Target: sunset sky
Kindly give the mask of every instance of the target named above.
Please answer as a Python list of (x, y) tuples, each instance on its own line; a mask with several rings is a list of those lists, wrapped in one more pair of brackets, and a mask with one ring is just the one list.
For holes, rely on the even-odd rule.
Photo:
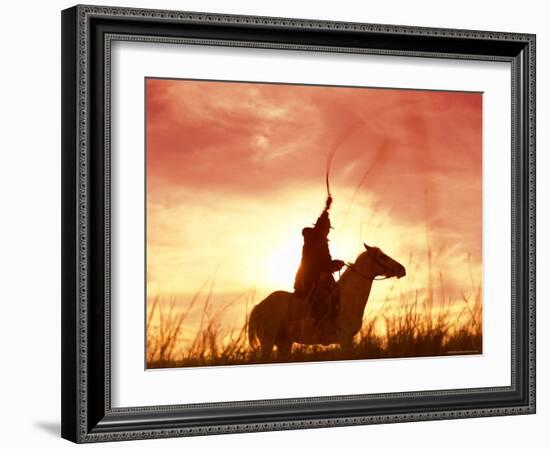
[[(324, 178), (328, 152), (336, 147), (330, 179), (334, 201), (331, 213), (333, 229), (329, 237), (332, 257), (352, 262), (363, 249), (362, 242), (378, 247), (407, 267), (407, 277), (375, 283), (367, 308), (389, 296), (418, 291), (421, 296), (428, 292), (430, 264), (434, 286), (451, 296), (473, 290), (481, 284), (482, 230), (482, 93), (468, 93), (273, 84), (146, 79), (147, 174), (147, 295), (176, 296), (182, 306), (206, 284), (213, 285), (214, 307), (221, 307), (241, 294), (258, 302), (273, 290), (292, 290), (294, 275), (300, 261), (303, 227), (312, 225), (323, 208), (326, 195)], [(244, 318), (245, 299), (238, 299), (227, 319), (235, 323)]]

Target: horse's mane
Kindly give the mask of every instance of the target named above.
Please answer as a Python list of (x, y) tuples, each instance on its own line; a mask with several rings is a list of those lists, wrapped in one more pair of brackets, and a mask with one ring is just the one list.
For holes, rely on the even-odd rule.
[[(337, 282), (337, 284), (339, 284), (343, 281), (345, 282), (353, 270), (349, 265), (350, 264), (346, 264), (346, 268), (345, 268)], [(361, 251), (357, 256), (355, 260), (351, 265), (356, 265), (360, 257), (364, 255), (368, 251)]]

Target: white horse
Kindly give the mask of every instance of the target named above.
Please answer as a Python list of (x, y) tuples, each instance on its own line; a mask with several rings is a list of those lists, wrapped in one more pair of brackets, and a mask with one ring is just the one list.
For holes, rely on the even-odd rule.
[(248, 323), (248, 336), (250, 345), (255, 349), (260, 344), (262, 357), (267, 359), (272, 354), (273, 346), (277, 347), (278, 357), (283, 358), (290, 354), (293, 343), (326, 345), (336, 343), (345, 348), (351, 347), (354, 335), (360, 330), (365, 307), (367, 303), (373, 282), (380, 275), (384, 279), (395, 277), (400, 278), (406, 275), (405, 267), (385, 254), (378, 248), (364, 244), (366, 250), (359, 255), (353, 264), (349, 264), (337, 283), (340, 291), (340, 306), (338, 316), (328, 324), (316, 327), (305, 300), (295, 297), (293, 293), (282, 291), (274, 291), (252, 309)]

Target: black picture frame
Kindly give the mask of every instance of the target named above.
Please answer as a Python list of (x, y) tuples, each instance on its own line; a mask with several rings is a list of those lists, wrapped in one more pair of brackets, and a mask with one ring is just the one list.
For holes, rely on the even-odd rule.
[[(238, 432), (246, 432), (535, 413), (535, 35), (525, 34), (263, 17), (79, 5), (62, 11), (62, 437), (78, 443)], [(501, 387), (305, 398), (208, 404), (115, 408), (111, 407), (110, 348), (110, 149), (109, 144), (110, 122), (108, 98), (110, 69), (110, 43), (114, 38), (161, 42), (176, 42), (181, 39), (213, 44), (312, 51), (332, 51), (439, 58), (507, 61), (511, 64), (512, 229), (511, 386)]]

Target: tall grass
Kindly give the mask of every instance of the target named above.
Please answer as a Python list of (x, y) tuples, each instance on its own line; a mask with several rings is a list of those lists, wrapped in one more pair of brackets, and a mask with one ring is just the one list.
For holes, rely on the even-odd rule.
[(257, 351), (249, 346), (247, 335), (248, 303), (251, 298), (246, 296), (245, 322), (242, 327), (226, 331), (223, 324), (224, 312), (244, 296), (240, 294), (222, 307), (212, 311), (213, 298), (211, 289), (203, 302), (198, 329), (190, 340), (184, 338), (183, 331), (192, 309), (196, 308), (200, 293), (193, 297), (186, 308), (176, 308), (177, 298), (161, 298), (157, 296), (151, 298), (148, 305), (147, 330), (147, 368), (236, 365), (272, 362), (301, 362), (452, 355), (457, 354), (480, 354), (482, 350), (482, 311), (481, 288), (477, 288), (474, 293), (461, 295), (455, 298), (446, 297), (441, 299), (434, 306), (433, 290), (422, 300), (416, 294), (410, 298), (402, 294), (395, 300), (386, 299), (380, 308), (369, 312), (365, 315), (362, 328), (355, 337), (353, 347), (344, 351), (337, 345), (322, 346), (294, 344), (291, 354), (285, 358), (280, 357), (275, 350), (271, 360), (262, 359)]

